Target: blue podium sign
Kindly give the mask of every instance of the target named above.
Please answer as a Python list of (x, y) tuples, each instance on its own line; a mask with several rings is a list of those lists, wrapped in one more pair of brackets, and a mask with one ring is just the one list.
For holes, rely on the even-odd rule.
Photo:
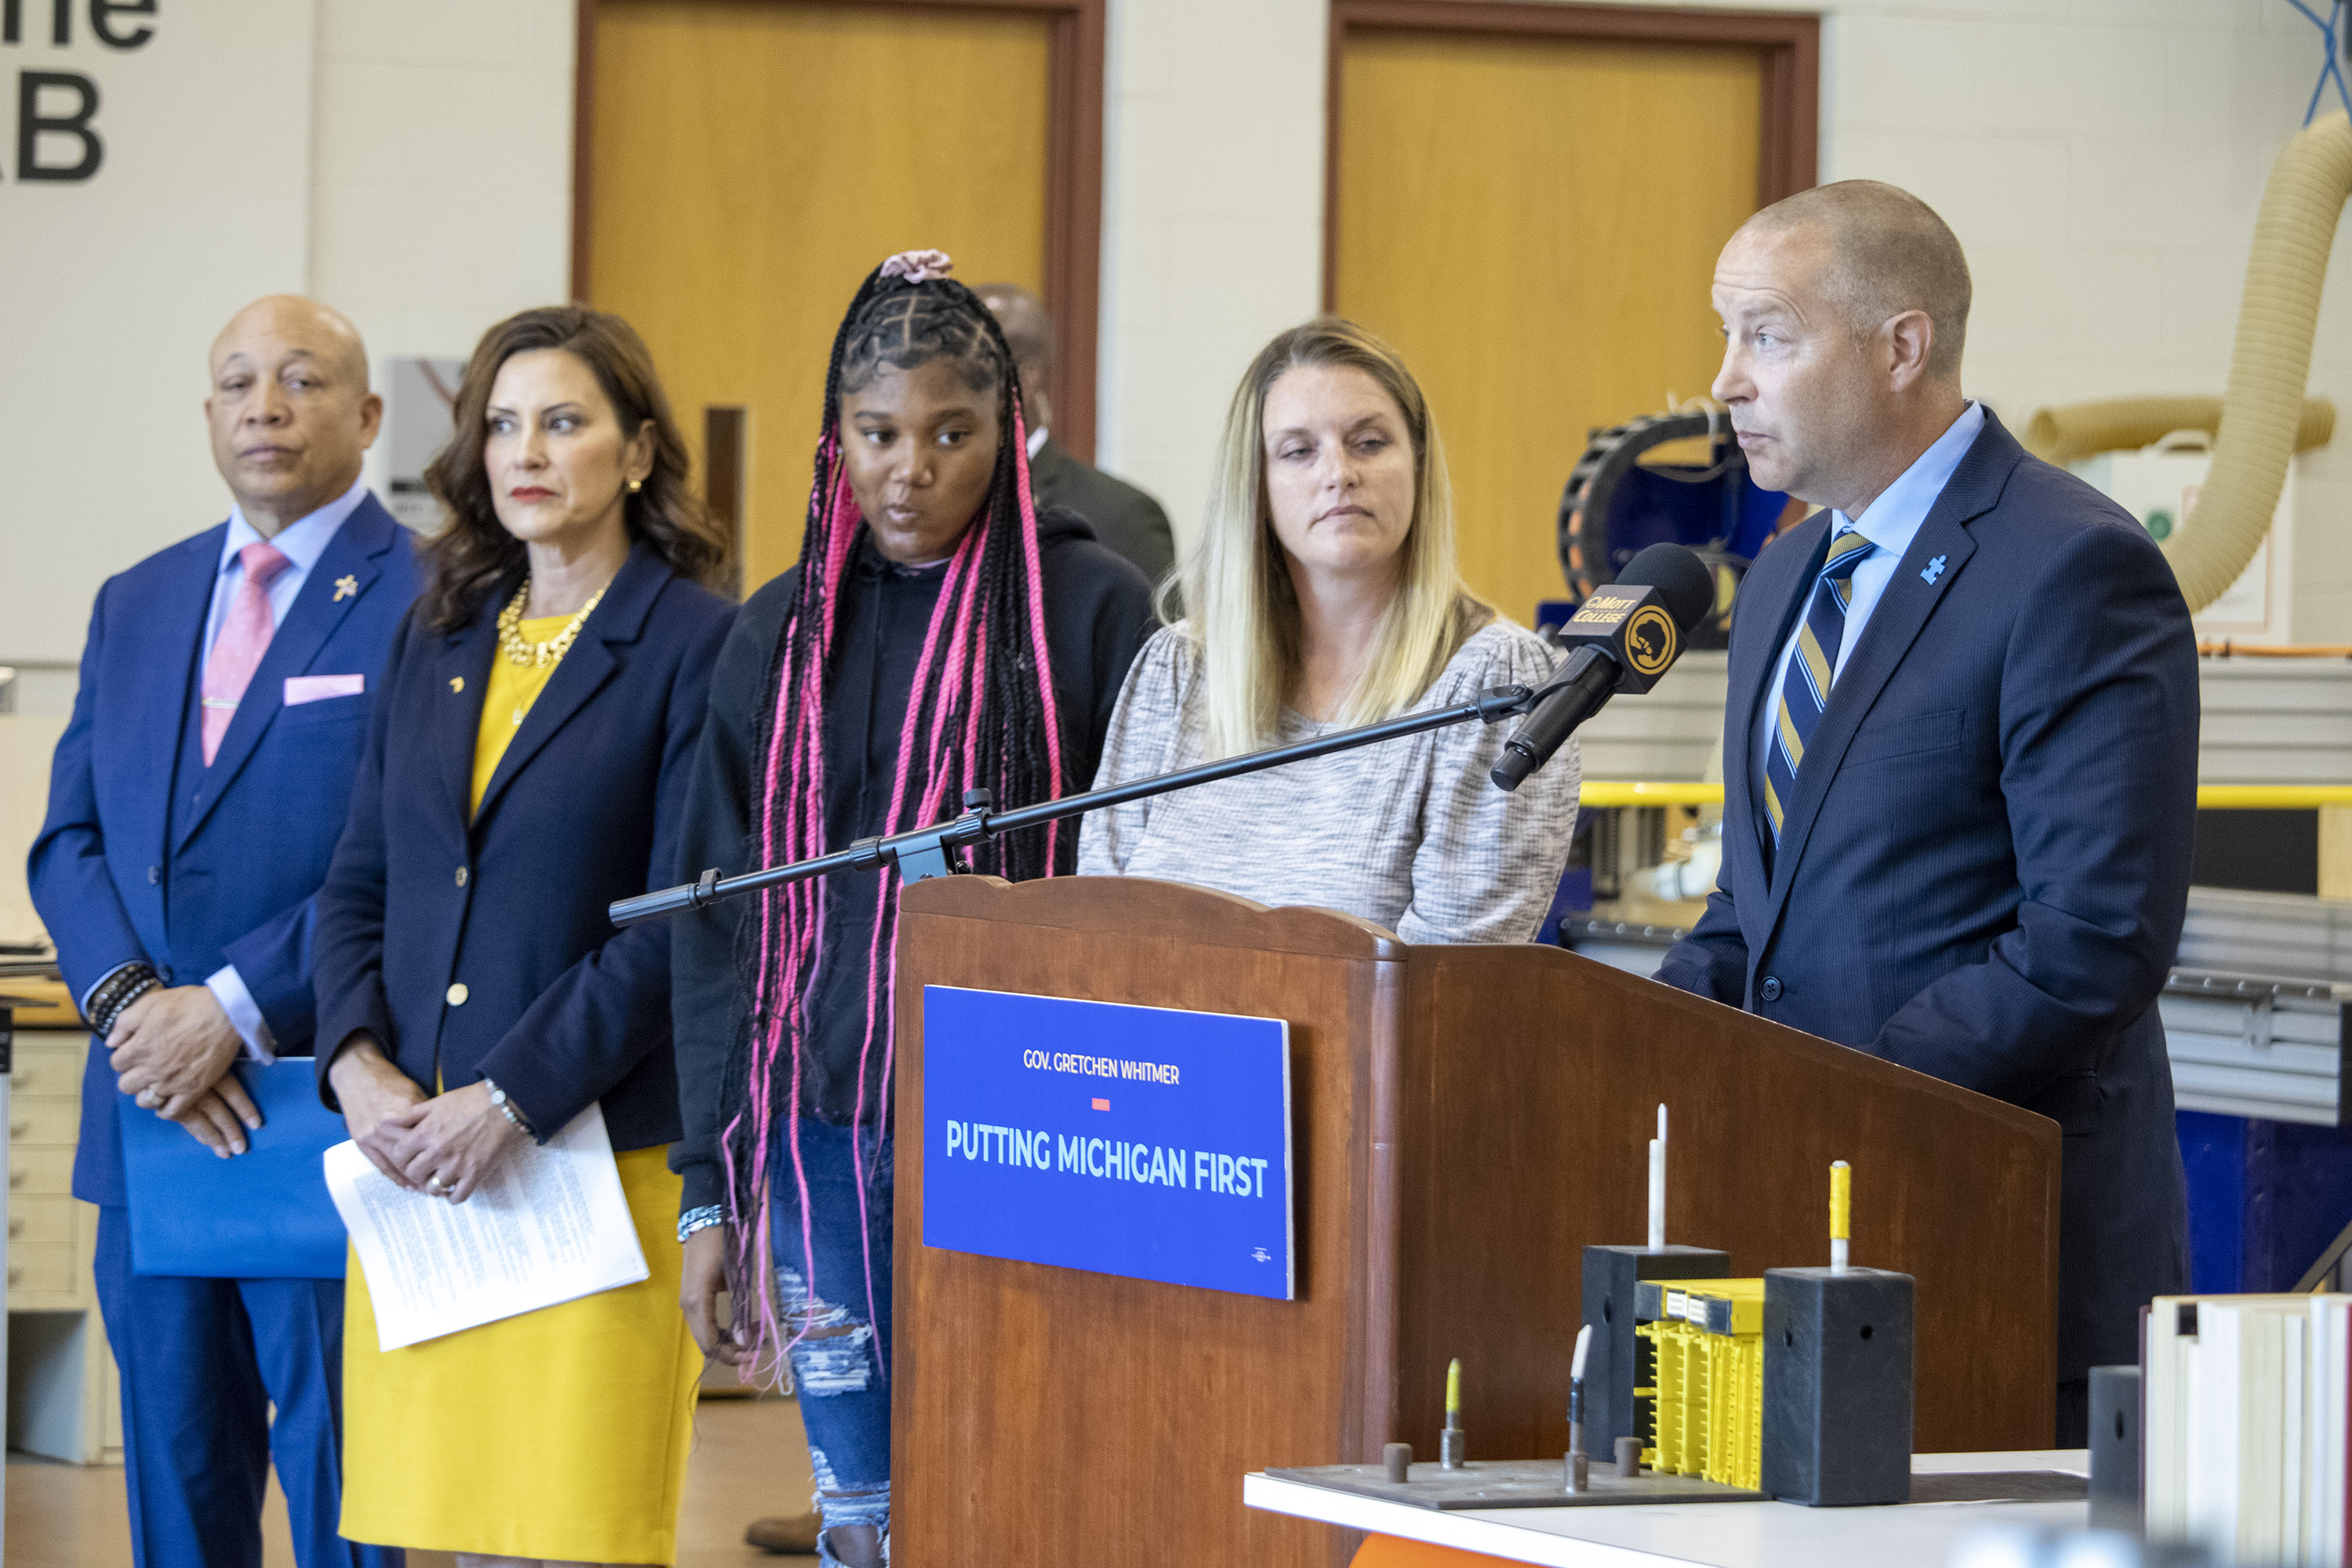
[(1285, 1300), (1295, 1297), (1287, 1026), (1285, 1021), (929, 985), (924, 989), (924, 1243), (934, 1247)]

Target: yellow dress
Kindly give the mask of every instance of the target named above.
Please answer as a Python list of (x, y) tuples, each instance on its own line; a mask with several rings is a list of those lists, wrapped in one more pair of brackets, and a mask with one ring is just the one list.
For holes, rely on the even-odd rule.
[[(645, 1281), (387, 1352), (380, 1351), (369, 1293), (355, 1255), (348, 1264), (344, 1355), (344, 1486), (341, 1533), (354, 1542), (441, 1551), (608, 1563), (668, 1563), (675, 1560), (676, 1526), (702, 1363), (678, 1306), (683, 1258), (674, 1232), (682, 1184), (667, 1168), (663, 1146), (619, 1152), (618, 1170), (651, 1276)], [(477, 810), (504, 750), (556, 666), (519, 667), (499, 655), (493, 660), (476, 749), (471, 804)], [(541, 643), (558, 634), (570, 616), (522, 621), (524, 638)]]

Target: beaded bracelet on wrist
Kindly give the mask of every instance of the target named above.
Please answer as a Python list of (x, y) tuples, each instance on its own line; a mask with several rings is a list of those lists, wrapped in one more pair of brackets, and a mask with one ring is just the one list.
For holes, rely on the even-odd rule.
[(121, 965), (95, 988), (89, 1000), (89, 1016), (93, 1026), (110, 1024), (127, 1004), (130, 996), (142, 984), (154, 976), (152, 968), (142, 962)]
[(100, 984), (89, 999), (89, 1021), (94, 1033), (102, 1038), (110, 1036), (116, 1022), (131, 1004), (150, 991), (161, 988), (162, 983), (152, 967), (142, 962), (123, 965)]
[(536, 1142), (537, 1135), (528, 1120), (520, 1114), (505, 1091), (486, 1075), (481, 1080), (488, 1093), (489, 1100), (518, 1131)]
[(677, 1237), (682, 1245), (693, 1232), (721, 1225), (726, 1222), (722, 1205), (709, 1205), (684, 1211), (678, 1222)]
[(105, 1004), (96, 1008), (97, 1016), (92, 1021), (93, 1031), (102, 1039), (110, 1037), (114, 1027), (130, 1005), (149, 992), (160, 987), (160, 981), (151, 973), (134, 979), (125, 987), (111, 994)]

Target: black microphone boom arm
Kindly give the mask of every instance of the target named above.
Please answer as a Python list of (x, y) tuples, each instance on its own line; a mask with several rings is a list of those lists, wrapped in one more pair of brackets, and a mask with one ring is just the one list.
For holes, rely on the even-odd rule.
[(728, 878), (708, 869), (696, 881), (613, 902), (608, 912), (614, 925), (623, 927), (837, 871), (878, 869), (895, 864), (908, 882), (961, 871), (961, 851), (985, 838), (1189, 787), (1475, 721), (1489, 724), (1529, 711), (1570, 679), (1567, 670), (1539, 688), (1516, 685), (1489, 689), (1466, 702), (1406, 714), (1394, 720), (999, 813), (986, 790), (967, 791), (961, 816), (890, 837), (860, 839), (843, 850), (806, 860)]
[(1510, 740), (1490, 777), (1507, 792), (1545, 763), (1574, 730), (1617, 690), (1646, 691), (1676, 658), (1683, 636), (1712, 603), (1713, 578), (1695, 553), (1675, 544), (1655, 544), (1640, 552), (1611, 587), (1597, 592), (1552, 641), (1570, 653), (1561, 669), (1538, 689), (1517, 684), (1486, 689), (1469, 700), (1328, 735), (1000, 813), (987, 790), (966, 791), (960, 816), (889, 837), (861, 839), (834, 854), (728, 878), (706, 869), (697, 881), (613, 902), (607, 913), (620, 927), (837, 871), (878, 869), (896, 865), (907, 881), (961, 872), (962, 849), (983, 839), (1189, 787), (1475, 721), (1487, 724), (1519, 714), (1535, 715)]

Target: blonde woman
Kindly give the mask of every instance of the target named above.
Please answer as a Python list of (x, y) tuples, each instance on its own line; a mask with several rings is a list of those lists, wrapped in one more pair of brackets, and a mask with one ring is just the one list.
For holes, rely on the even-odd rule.
[[(1554, 670), (1554, 651), (1467, 594), (1456, 570), (1453, 513), (1441, 443), (1421, 389), (1394, 350), (1357, 324), (1324, 317), (1280, 334), (1257, 355), (1234, 398), (1221, 442), (1219, 482), (1203, 534), (1179, 578), (1190, 615), (1149, 640), (1125, 680), (1095, 782), (1097, 788), (1464, 699), (1494, 685), (1539, 682)], [(1546, 912), (1568, 854), (1580, 786), (1574, 742), (1512, 795), (1487, 782), (1508, 727), (1473, 723), (1097, 811), (1084, 821), (1078, 871), (1190, 881), (1271, 904), (1325, 906), (1373, 921), (1411, 942), (1497, 942), (1530, 940)]]

